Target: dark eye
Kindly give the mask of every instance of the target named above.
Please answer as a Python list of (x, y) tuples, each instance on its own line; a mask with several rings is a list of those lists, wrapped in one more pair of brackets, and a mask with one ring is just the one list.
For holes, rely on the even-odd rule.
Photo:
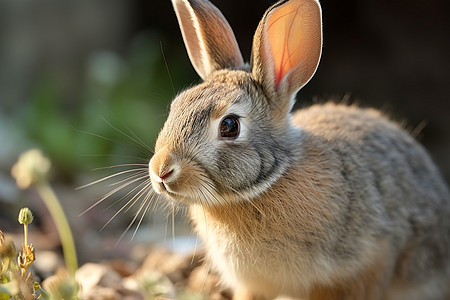
[(220, 132), (220, 137), (224, 139), (233, 139), (237, 138), (240, 132), (240, 125), (238, 116), (234, 115), (228, 115), (223, 118), (220, 124), (219, 130)]

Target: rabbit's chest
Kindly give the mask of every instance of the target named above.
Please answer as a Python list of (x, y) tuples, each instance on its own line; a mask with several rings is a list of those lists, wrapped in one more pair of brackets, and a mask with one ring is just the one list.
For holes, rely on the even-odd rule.
[(238, 235), (230, 236), (229, 234), (223, 235), (223, 232), (216, 232), (210, 230), (203, 239), (204, 239), (211, 262), (229, 285), (235, 287), (244, 284), (254, 290), (262, 291), (267, 290), (266, 293), (270, 291), (279, 290), (285, 284), (279, 279), (291, 277), (298, 277), (297, 272), (298, 268), (293, 261), (292, 253), (286, 249), (281, 249), (280, 245), (275, 241), (263, 240), (255, 241), (254, 237), (248, 236), (243, 237)]
[(296, 294), (303, 293), (316, 276), (317, 264), (319, 257), (311, 257), (311, 252), (307, 249), (310, 245), (296, 235), (281, 235), (274, 232), (272, 226), (247, 226), (244, 221), (236, 227), (236, 223), (227, 225), (207, 216), (201, 208), (199, 212), (195, 213), (191, 212), (196, 229), (207, 249), (209, 257), (216, 270), (221, 273), (222, 277), (228, 285), (234, 287), (244, 284), (254, 290), (284, 292), (290, 294)]

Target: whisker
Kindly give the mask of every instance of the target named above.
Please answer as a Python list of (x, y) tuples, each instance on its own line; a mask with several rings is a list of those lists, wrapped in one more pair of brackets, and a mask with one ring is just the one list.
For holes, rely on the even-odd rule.
[(266, 217), (266, 216), (265, 212), (260, 209), (253, 201), (254, 200), (250, 199), (248, 201), (262, 216)]
[(141, 190), (138, 192), (130, 199), (117, 211), (115, 213), (102, 227), (101, 230), (103, 230), (116, 216), (122, 212), (122, 211), (127, 212), (140, 200), (143, 194), (147, 189), (148, 192), (149, 182), (150, 181), (145, 181), (137, 186), (132, 190), (127, 193), (128, 194), (124, 196), (120, 199), (116, 201), (113, 205), (124, 199), (129, 196), (132, 192), (142, 186), (143, 186)]
[(72, 125), (72, 129), (80, 133), (88, 135), (95, 137), (111, 142), (117, 143), (118, 142), (110, 138), (108, 138), (99, 134), (94, 133), (85, 131), (78, 129), (73, 126)]
[[(121, 175), (133, 172), (141, 172), (147, 169), (141, 168), (137, 168), (139, 169), (132, 169), (126, 170), (116, 173), (113, 174), (94, 181), (90, 183), (83, 185), (74, 189), (78, 190), (83, 189), (102, 182)], [(102, 169), (107, 169), (116, 167), (117, 166), (114, 166), (110, 167), (105, 167)]]
[(120, 164), (108, 166), (95, 168), (91, 171), (95, 171), (111, 169), (125, 167), (136, 167), (134, 166), (147, 167), (148, 169), (148, 163), (129, 163), (125, 164)]
[[(212, 196), (216, 203), (218, 203), (223, 210), (223, 211), (227, 216), (228, 218), (232, 218), (232, 216), (230, 213), (229, 209), (226, 209), (223, 203), (207, 188), (202, 185), (208, 193)], [(219, 194), (220, 197), (225, 201), (225, 205), (229, 205), (228, 201)], [(219, 192), (214, 188), (216, 187), (212, 186), (211, 187), (213, 190)], [(215, 209), (214, 205), (212, 208)]]
[(114, 154), (98, 155), (96, 156), (111, 157), (117, 157), (123, 161), (127, 160), (134, 163), (126, 163), (93, 169), (92, 171), (99, 171), (112, 170), (113, 174), (102, 174), (107, 176), (100, 178), (76, 188), (78, 190), (88, 188), (98, 184), (106, 185), (110, 187), (107, 192), (80, 214), (80, 216), (85, 214), (103, 202), (108, 204), (102, 206), (107, 206), (106, 210), (115, 206), (113, 212), (112, 217), (104, 224), (100, 230), (102, 230), (112, 222), (119, 214), (137, 210), (130, 223), (117, 241), (116, 246), (129, 231), (132, 226), (137, 225), (133, 233), (132, 238), (134, 238), (145, 217), (150, 210), (156, 208), (158, 196), (152, 189), (148, 171), (148, 164), (149, 158), (153, 153), (152, 148), (132, 130), (122, 122), (111, 121), (106, 117), (100, 115), (99, 118), (117, 133), (112, 137), (108, 137), (103, 135), (72, 128), (77, 132), (113, 143), (124, 149), (130, 149), (133, 154), (129, 155), (118, 155)]
[(205, 203), (208, 207), (211, 207), (211, 204), (208, 197), (207, 198), (202, 189), (198, 189), (196, 190), (200, 193), (201, 197), (198, 198), (203, 199), (204, 199)]
[(133, 137), (133, 141), (136, 141), (140, 143), (145, 150), (145, 154), (148, 155), (153, 155), (153, 152), (150, 146), (148, 145), (139, 137), (127, 126), (125, 124), (125, 127), (131, 135)]
[[(198, 246), (199, 236), (197, 232), (195, 235), (195, 241), (194, 250), (192, 256), (191, 262), (190, 265), (192, 266), (194, 262), (195, 257), (197, 253)], [(190, 234), (190, 236), (189, 239), (191, 236)]]
[[(209, 265), (207, 270), (205, 278), (203, 282), (200, 291), (200, 295), (203, 291), (204, 287), (206, 283), (206, 281), (209, 275), (212, 263), (212, 260), (209, 256), (208, 262), (209, 260)], [(207, 221), (206, 214), (204, 210), (202, 208), (205, 220), (205, 224), (207, 225)], [(206, 226), (206, 230), (205, 234), (207, 240), (208, 236), (208, 226)]]
[(91, 209), (95, 207), (106, 199), (113, 195), (124, 188), (142, 179), (143, 178), (136, 178), (115, 188), (109, 192), (105, 194), (102, 198), (97, 201), (92, 205), (80, 214), (80, 216), (91, 210)]
[(149, 158), (147, 157), (141, 157), (128, 155), (118, 154), (96, 154), (98, 155), (92, 154), (82, 154), (79, 156), (84, 157), (109, 157), (114, 158), (131, 159), (141, 161), (148, 162)]
[(150, 177), (148, 175), (148, 170), (140, 170), (142, 171), (137, 171), (136, 173), (126, 177), (126, 178), (123, 179), (113, 183), (109, 184), (109, 186), (115, 186), (127, 181), (128, 181), (131, 179), (138, 178), (142, 178), (142, 179)]
[[(168, 206), (166, 206), (165, 220), (164, 233), (164, 244), (168, 243), (167, 242), (167, 237), (169, 218), (169, 204)], [(173, 205), (170, 205), (170, 208), (174, 209), (173, 208)]]
[(162, 42), (161, 40), (160, 45), (161, 52), (165, 65), (166, 69), (169, 79), (170, 82), (172, 87), (173, 95), (177, 94), (176, 93), (174, 85), (170, 72), (168, 64), (164, 53), (163, 48)]
[[(197, 180), (198, 179), (209, 187), (209, 188), (206, 187), (211, 194), (216, 200), (217, 202), (226, 204), (227, 205), (231, 204), (230, 203), (225, 197), (222, 193), (222, 192), (218, 190), (216, 186), (210, 181), (209, 177), (203, 174), (200, 174), (201, 178), (197, 176)], [(215, 193), (212, 193), (209, 189), (210, 189)], [(221, 199), (217, 199), (218, 196)], [(222, 202), (221, 201), (219, 201), (222, 200)]]
[[(150, 206), (154, 197), (154, 194), (150, 192), (146, 194), (143, 200), (143, 204), (146, 203), (147, 203), (143, 212), (135, 229), (131, 238), (131, 240), (133, 240), (143, 220), (150, 208)], [(138, 211), (137, 214), (138, 216), (141, 211), (143, 206), (141, 206)], [(147, 188), (149, 187), (147, 184)]]
[[(145, 205), (145, 200), (140, 206), (137, 213), (134, 215), (133, 219), (132, 219), (127, 227), (121, 235), (116, 243), (115, 247), (116, 246), (117, 246), (128, 232), (133, 225), (136, 221), (139, 216), (139, 213)], [(149, 191), (152, 192), (152, 190)], [(134, 233), (133, 236), (134, 238)], [(142, 197), (142, 194), (141, 195)]]
[(209, 190), (207, 186), (206, 187), (203, 181), (200, 182), (200, 183), (203, 188), (212, 198), (211, 200), (215, 200), (215, 202), (219, 204), (222, 208), (223, 207), (222, 203), (217, 198), (214, 194), (214, 193)]
[(175, 250), (175, 206), (173, 206), (172, 208), (172, 212), (171, 214), (172, 218), (171, 222), (172, 220), (172, 245)]
[[(125, 199), (129, 196), (136, 190), (140, 188), (142, 186), (144, 186), (141, 190), (134, 195), (125, 205), (126, 206), (130, 200), (131, 200), (134, 198), (146, 188), (148, 187), (150, 181), (151, 180), (147, 179), (135, 187), (126, 194), (107, 207), (105, 210), (106, 210), (112, 207), (116, 204)], [(143, 180), (146, 177), (140, 177), (140, 179), (138, 179), (138, 182), (141, 178)], [(130, 209), (126, 209), (125, 212), (126, 212)], [(120, 208), (123, 209), (123, 208), (124, 207)]]
[(142, 149), (144, 153), (148, 155), (151, 155), (151, 151), (152, 152), (150, 147), (144, 143), (139, 139), (134, 138), (134, 137), (127, 134), (122, 130), (115, 126), (107, 120), (102, 116), (99, 117), (112, 128), (124, 136), (128, 138), (132, 141), (138, 146), (139, 146), (141, 151)]
[[(145, 191), (150, 192), (154, 191), (150, 188), (151, 184), (149, 179), (139, 185), (139, 186), (144, 185), (144, 187), (138, 192), (133, 197), (134, 199), (136, 196), (138, 201), (142, 195), (143, 195)], [(127, 212), (131, 209), (131, 205), (130, 207), (123, 212)], [(127, 194), (131, 194), (133, 192), (131, 191)], [(137, 189), (137, 188), (138, 187), (134, 188)]]
[[(197, 177), (200, 181), (204, 183), (213, 190), (215, 194), (221, 198), (227, 205), (230, 204), (229, 202), (215, 186), (208, 180), (202, 180), (202, 179)], [(209, 178), (202, 174), (201, 175), (202, 177), (206, 178), (210, 179)], [(219, 200), (216, 201), (220, 202)]]
[[(130, 146), (130, 145), (125, 143), (118, 140), (117, 140), (103, 136), (102, 135), (77, 129), (72, 126), (73, 130), (74, 130), (80, 133), (88, 135), (108, 141), (122, 146), (123, 147), (134, 151), (135, 149), (136, 148)], [(153, 154), (150, 148), (146, 145), (144, 146), (126, 134), (118, 128), (117, 127), (113, 125), (102, 116), (99, 116), (106, 124), (115, 130), (123, 135), (139, 146), (141, 151), (144, 150), (143, 153), (147, 156), (151, 155)]]

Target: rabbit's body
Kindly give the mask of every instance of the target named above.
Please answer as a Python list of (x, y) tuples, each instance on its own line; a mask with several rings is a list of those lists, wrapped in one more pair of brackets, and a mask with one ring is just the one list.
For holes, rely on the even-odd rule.
[(249, 202), (244, 201), (238, 204), (209, 207), (196, 206), (190, 211), (196, 227), (206, 244), (212, 261), (220, 271), (225, 281), (232, 286), (248, 290), (250, 294), (260, 294), (272, 298), (279, 294), (316, 299), (390, 299), (443, 299), (449, 283), (450, 213), (448, 190), (426, 152), (406, 132), (374, 110), (367, 110), (341, 105), (325, 104), (298, 111), (293, 115), (293, 122), (302, 132), (298, 145), (301, 153), (292, 167), (266, 192)]
[(149, 164), (150, 177), (155, 191), (173, 201), (189, 205), (196, 228), (206, 245), (210, 258), (226, 283), (234, 289), (236, 299), (253, 298), (269, 299), (279, 296), (313, 299), (447, 299), (450, 263), (450, 202), (448, 189), (437, 169), (423, 148), (401, 128), (374, 110), (334, 104), (318, 105), (290, 114), (297, 91), (309, 81), (316, 69), (321, 55), (322, 33), (320, 4), (315, 0), (281, 0), (268, 9), (262, 19), (255, 34), (250, 65), (244, 63), (230, 26), (218, 9), (206, 0), (172, 0), (192, 63), (204, 82), (179, 94), (171, 104), (171, 111), (155, 145), (155, 153)]

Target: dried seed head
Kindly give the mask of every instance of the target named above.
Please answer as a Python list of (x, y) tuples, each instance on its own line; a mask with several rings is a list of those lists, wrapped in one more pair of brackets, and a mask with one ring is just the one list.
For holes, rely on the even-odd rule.
[(16, 183), (20, 188), (25, 189), (32, 185), (39, 184), (47, 178), (51, 165), (50, 160), (43, 156), (41, 151), (37, 149), (33, 149), (28, 151), (21, 154), (16, 164), (12, 168), (11, 172), (12, 176), (16, 179)]
[[(1, 256), (2, 260), (8, 258), (15, 258), (17, 253), (16, 250), (15, 246), (13, 242), (10, 238), (4, 236), (4, 235), (0, 230), (0, 258)], [(0, 264), (1, 266), (1, 262)], [(0, 273), (1, 275), (1, 271)]]

